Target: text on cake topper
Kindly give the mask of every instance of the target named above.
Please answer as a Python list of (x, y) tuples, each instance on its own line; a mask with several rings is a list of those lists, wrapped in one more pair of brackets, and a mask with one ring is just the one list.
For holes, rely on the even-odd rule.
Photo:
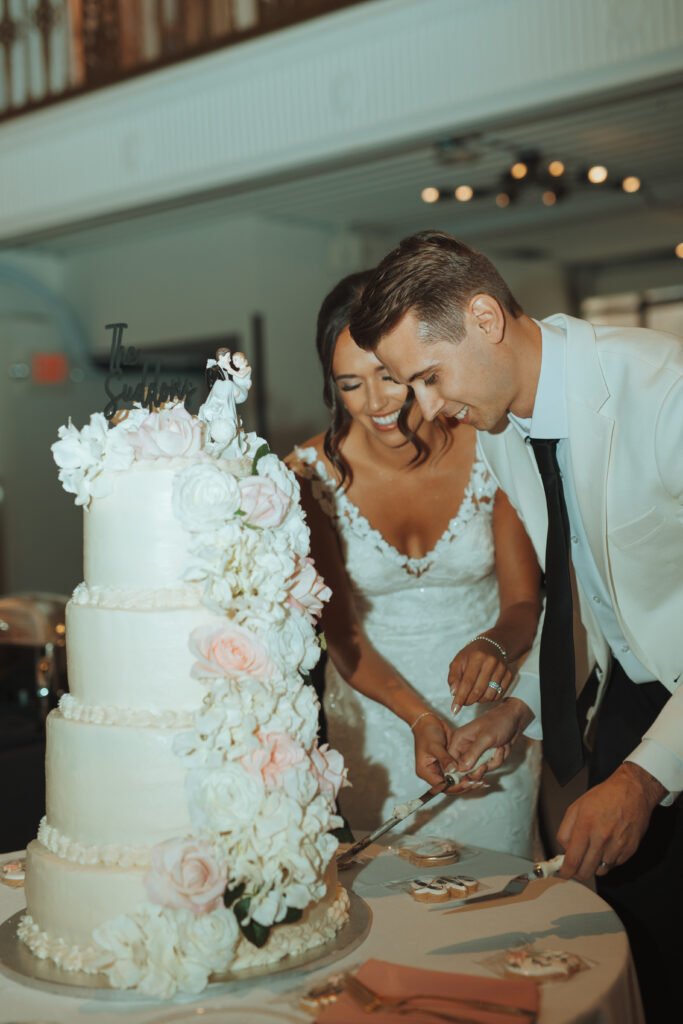
[[(152, 362), (145, 357), (143, 352), (133, 346), (123, 346), (123, 333), (128, 325), (124, 323), (112, 323), (105, 326), (105, 330), (112, 330), (109, 367), (105, 383), (105, 390), (109, 400), (104, 410), (104, 414), (107, 419), (113, 419), (123, 402), (137, 402), (151, 411), (171, 399), (186, 400), (197, 388), (185, 378), (181, 383), (179, 379), (161, 380), (161, 365), (159, 361)], [(123, 367), (138, 366), (143, 359), (141, 377), (134, 385), (123, 383)]]

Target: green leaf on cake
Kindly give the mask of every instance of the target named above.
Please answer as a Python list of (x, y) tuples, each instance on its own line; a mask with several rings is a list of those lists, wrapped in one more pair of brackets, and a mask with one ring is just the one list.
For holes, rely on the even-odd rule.
[(223, 895), (223, 901), (226, 907), (230, 907), (237, 900), (243, 895), (245, 888), (245, 883), (241, 883), (232, 888), (226, 888)]
[(270, 449), (268, 444), (264, 442), (257, 450), (253, 458), (251, 471), (252, 475), (257, 475), (257, 466), (260, 459), (264, 456), (270, 454)]
[(248, 917), (251, 901), (251, 897), (244, 897), (234, 904), (233, 910), (240, 929), (242, 933), (248, 941), (259, 948), (265, 945), (270, 932), (270, 927), (261, 925), (252, 919), (247, 924), (244, 919)]
[(289, 924), (294, 923), (300, 920), (303, 913), (301, 909), (293, 907), (288, 907), (286, 914), (284, 918), (280, 924)]

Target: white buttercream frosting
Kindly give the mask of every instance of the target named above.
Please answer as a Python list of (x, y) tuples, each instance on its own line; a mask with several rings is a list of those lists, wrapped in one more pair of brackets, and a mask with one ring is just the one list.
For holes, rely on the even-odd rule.
[(37, 838), (46, 848), (59, 857), (70, 860), (75, 863), (92, 865), (99, 864), (127, 869), (133, 867), (148, 867), (150, 863), (150, 847), (117, 844), (99, 845), (80, 843), (69, 838), (47, 823), (47, 819), (43, 817), (40, 822)]
[(192, 714), (187, 711), (175, 711), (168, 709), (144, 709), (122, 708), (113, 706), (89, 705), (82, 703), (70, 694), (64, 694), (59, 702), (59, 710), (64, 717), (73, 721), (102, 725), (149, 727), (179, 730), (192, 724)]
[[(295, 477), (256, 435), (243, 433), (235, 406), (246, 397), (250, 372), (244, 357), (223, 352), (211, 363), (212, 391), (197, 418), (173, 401), (158, 411), (136, 408), (112, 425), (97, 413), (80, 432), (69, 423), (53, 448), (63, 484), (84, 507), (84, 579), (68, 604), (66, 621), (69, 690), (47, 720), (46, 816), (27, 852), (27, 915), (20, 933), (33, 950), (69, 969), (104, 969), (112, 985), (166, 998), (176, 991), (200, 992), (213, 972), (275, 960), (331, 938), (346, 918), (348, 900), (343, 890), (335, 895), (336, 793), (346, 779), (341, 755), (317, 744), (318, 701), (302, 677), (320, 656), (314, 623), (329, 593), (309, 557), (309, 537)], [(268, 940), (261, 950), (245, 938), (269, 928)], [(303, 913), (297, 925), (282, 925), (294, 909)]]

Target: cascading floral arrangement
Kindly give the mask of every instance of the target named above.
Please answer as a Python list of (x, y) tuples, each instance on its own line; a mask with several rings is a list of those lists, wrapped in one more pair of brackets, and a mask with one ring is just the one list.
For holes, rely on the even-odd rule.
[(191, 674), (204, 685), (204, 698), (190, 729), (176, 735), (173, 748), (186, 764), (185, 786), (193, 835), (172, 838), (153, 848), (145, 884), (148, 900), (133, 913), (102, 924), (94, 933), (103, 968), (113, 985), (167, 998), (178, 989), (198, 993), (211, 975), (238, 963), (245, 941), (263, 947), (275, 925), (297, 921), (306, 907), (326, 895), (325, 871), (338, 845), (330, 831), (343, 823), (336, 813), (336, 797), (346, 775), (341, 754), (317, 743), (317, 698), (304, 677), (320, 657), (315, 623), (330, 593), (309, 557), (309, 534), (300, 504), (296, 477), (255, 434), (244, 433), (235, 407), (249, 391), (250, 371), (242, 355), (226, 353), (207, 364), (217, 379), (196, 418), (174, 402), (153, 413), (137, 406), (112, 425), (97, 413), (80, 432), (71, 424), (61, 428), (53, 452), (63, 486), (83, 505), (110, 492), (117, 474), (144, 460), (192, 460), (178, 469), (173, 486), (173, 511), (190, 538), (186, 579), (201, 584), (203, 603), (225, 617), (222, 623), (195, 629), (187, 640), (195, 660)]

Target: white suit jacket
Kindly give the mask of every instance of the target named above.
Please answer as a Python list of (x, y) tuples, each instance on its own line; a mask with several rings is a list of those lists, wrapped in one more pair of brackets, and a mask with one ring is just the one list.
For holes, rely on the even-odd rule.
[[(683, 339), (647, 330), (594, 325), (562, 314), (547, 319), (567, 331), (566, 384), (569, 443), (576, 493), (583, 523), (597, 567), (608, 589), (621, 630), (636, 657), (673, 695), (645, 735), (680, 758), (683, 772), (683, 420)], [(479, 433), (479, 445), (488, 467), (517, 510), (534, 545), (540, 565), (544, 567), (547, 530), (547, 506), (533, 451), (511, 423), (501, 434)], [(610, 652), (579, 583), (580, 616), (587, 634), (590, 660), (601, 678), (597, 707), (608, 676)], [(541, 625), (524, 669), (537, 672)], [(682, 786), (662, 780), (669, 789)]]

